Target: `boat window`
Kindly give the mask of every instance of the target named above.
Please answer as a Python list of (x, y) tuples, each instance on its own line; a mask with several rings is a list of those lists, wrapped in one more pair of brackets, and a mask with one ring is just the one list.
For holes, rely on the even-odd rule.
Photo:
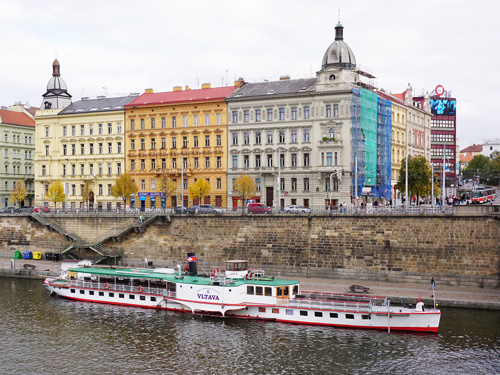
[(263, 293), (263, 287), (259, 286), (256, 286), (255, 291), (255, 295), (261, 295), (262, 297)]
[(302, 310), (300, 312), (300, 316), (308, 316), (308, 311)]
[(129, 299), (135, 299), (135, 295), (131, 294), (129, 295)]
[(140, 298), (141, 301), (145, 301), (146, 300), (145, 296), (141, 295)]
[(277, 297), (282, 296), (283, 292), (283, 291), (281, 287), (277, 287), (276, 292), (277, 290), (277, 296), (279, 296)]
[(109, 297), (114, 297), (114, 293), (110, 292), (109, 295)]
[(80, 294), (85, 294), (85, 291), (84, 290), (80, 290)]
[(259, 312), (264, 313), (266, 312), (266, 308), (264, 307), (259, 307)]
[(270, 287), (266, 287), (265, 290), (265, 296), (272, 296), (272, 288)]
[(70, 289), (71, 293), (75, 293), (75, 289), (71, 289), (71, 291)]
[(315, 313), (315, 317), (323, 317), (323, 313), (321, 312), (316, 311)]
[(272, 313), (277, 314), (279, 314), (279, 308), (273, 308), (272, 311)]
[(94, 291), (89, 291), (89, 295), (94, 295)]
[(104, 296), (104, 292), (99, 292), (99, 296)]
[(354, 319), (354, 314), (346, 314), (346, 319)]
[(157, 301), (156, 300), (156, 297), (152, 297), (149, 299), (153, 302)]
[(124, 294), (123, 293), (119, 293), (119, 298), (124, 298)]
[(286, 315), (293, 315), (293, 310), (291, 309), (286, 309)]
[(289, 286), (285, 286), (283, 289), (283, 295), (285, 296), (289, 296)]
[(330, 318), (338, 318), (338, 313), (330, 313)]
[(298, 285), (294, 285), (293, 288), (293, 295), (297, 295), (298, 293)]
[(362, 315), (362, 319), (365, 320), (370, 320), (371, 318), (371, 316), (369, 315)]
[(250, 295), (254, 295), (254, 286), (247, 286), (247, 294)]

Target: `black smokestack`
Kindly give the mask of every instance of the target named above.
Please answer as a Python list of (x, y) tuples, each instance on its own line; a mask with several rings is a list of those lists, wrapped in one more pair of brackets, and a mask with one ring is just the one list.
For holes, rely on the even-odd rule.
[(197, 261), (196, 256), (194, 252), (189, 252), (191, 253), (187, 253), (187, 260), (189, 267), (189, 275), (192, 276), (196, 276), (197, 274)]

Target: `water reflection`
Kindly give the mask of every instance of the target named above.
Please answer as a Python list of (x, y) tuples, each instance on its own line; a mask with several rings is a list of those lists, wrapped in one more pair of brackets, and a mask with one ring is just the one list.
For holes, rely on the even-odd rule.
[(499, 312), (462, 309), (444, 309), (439, 334), (388, 333), (382, 331), (354, 330), (241, 320), (224, 320), (171, 312), (69, 301), (58, 297), (50, 297), (39, 281), (0, 279), (0, 310), (2, 325), (0, 332), (0, 367), (5, 374), (60, 374), (64, 373), (127, 374), (189, 373), (194, 374), (383, 374), (387, 373), (480, 374), (500, 373), (500, 316)]

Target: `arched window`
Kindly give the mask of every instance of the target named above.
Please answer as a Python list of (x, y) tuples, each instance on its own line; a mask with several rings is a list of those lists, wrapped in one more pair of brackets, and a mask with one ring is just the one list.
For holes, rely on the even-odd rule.
[(329, 137), (330, 139), (335, 138), (335, 132), (333, 128), (330, 128), (329, 131)]

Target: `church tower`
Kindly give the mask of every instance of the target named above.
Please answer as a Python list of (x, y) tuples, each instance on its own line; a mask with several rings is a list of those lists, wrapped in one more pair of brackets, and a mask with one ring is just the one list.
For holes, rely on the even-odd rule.
[(47, 85), (47, 90), (45, 94), (43, 94), (43, 99), (40, 109), (63, 109), (71, 104), (71, 95), (67, 91), (67, 87), (65, 82), (60, 76), (60, 65), (59, 60), (55, 59), (52, 66), (53, 68), (52, 78), (49, 81)]

